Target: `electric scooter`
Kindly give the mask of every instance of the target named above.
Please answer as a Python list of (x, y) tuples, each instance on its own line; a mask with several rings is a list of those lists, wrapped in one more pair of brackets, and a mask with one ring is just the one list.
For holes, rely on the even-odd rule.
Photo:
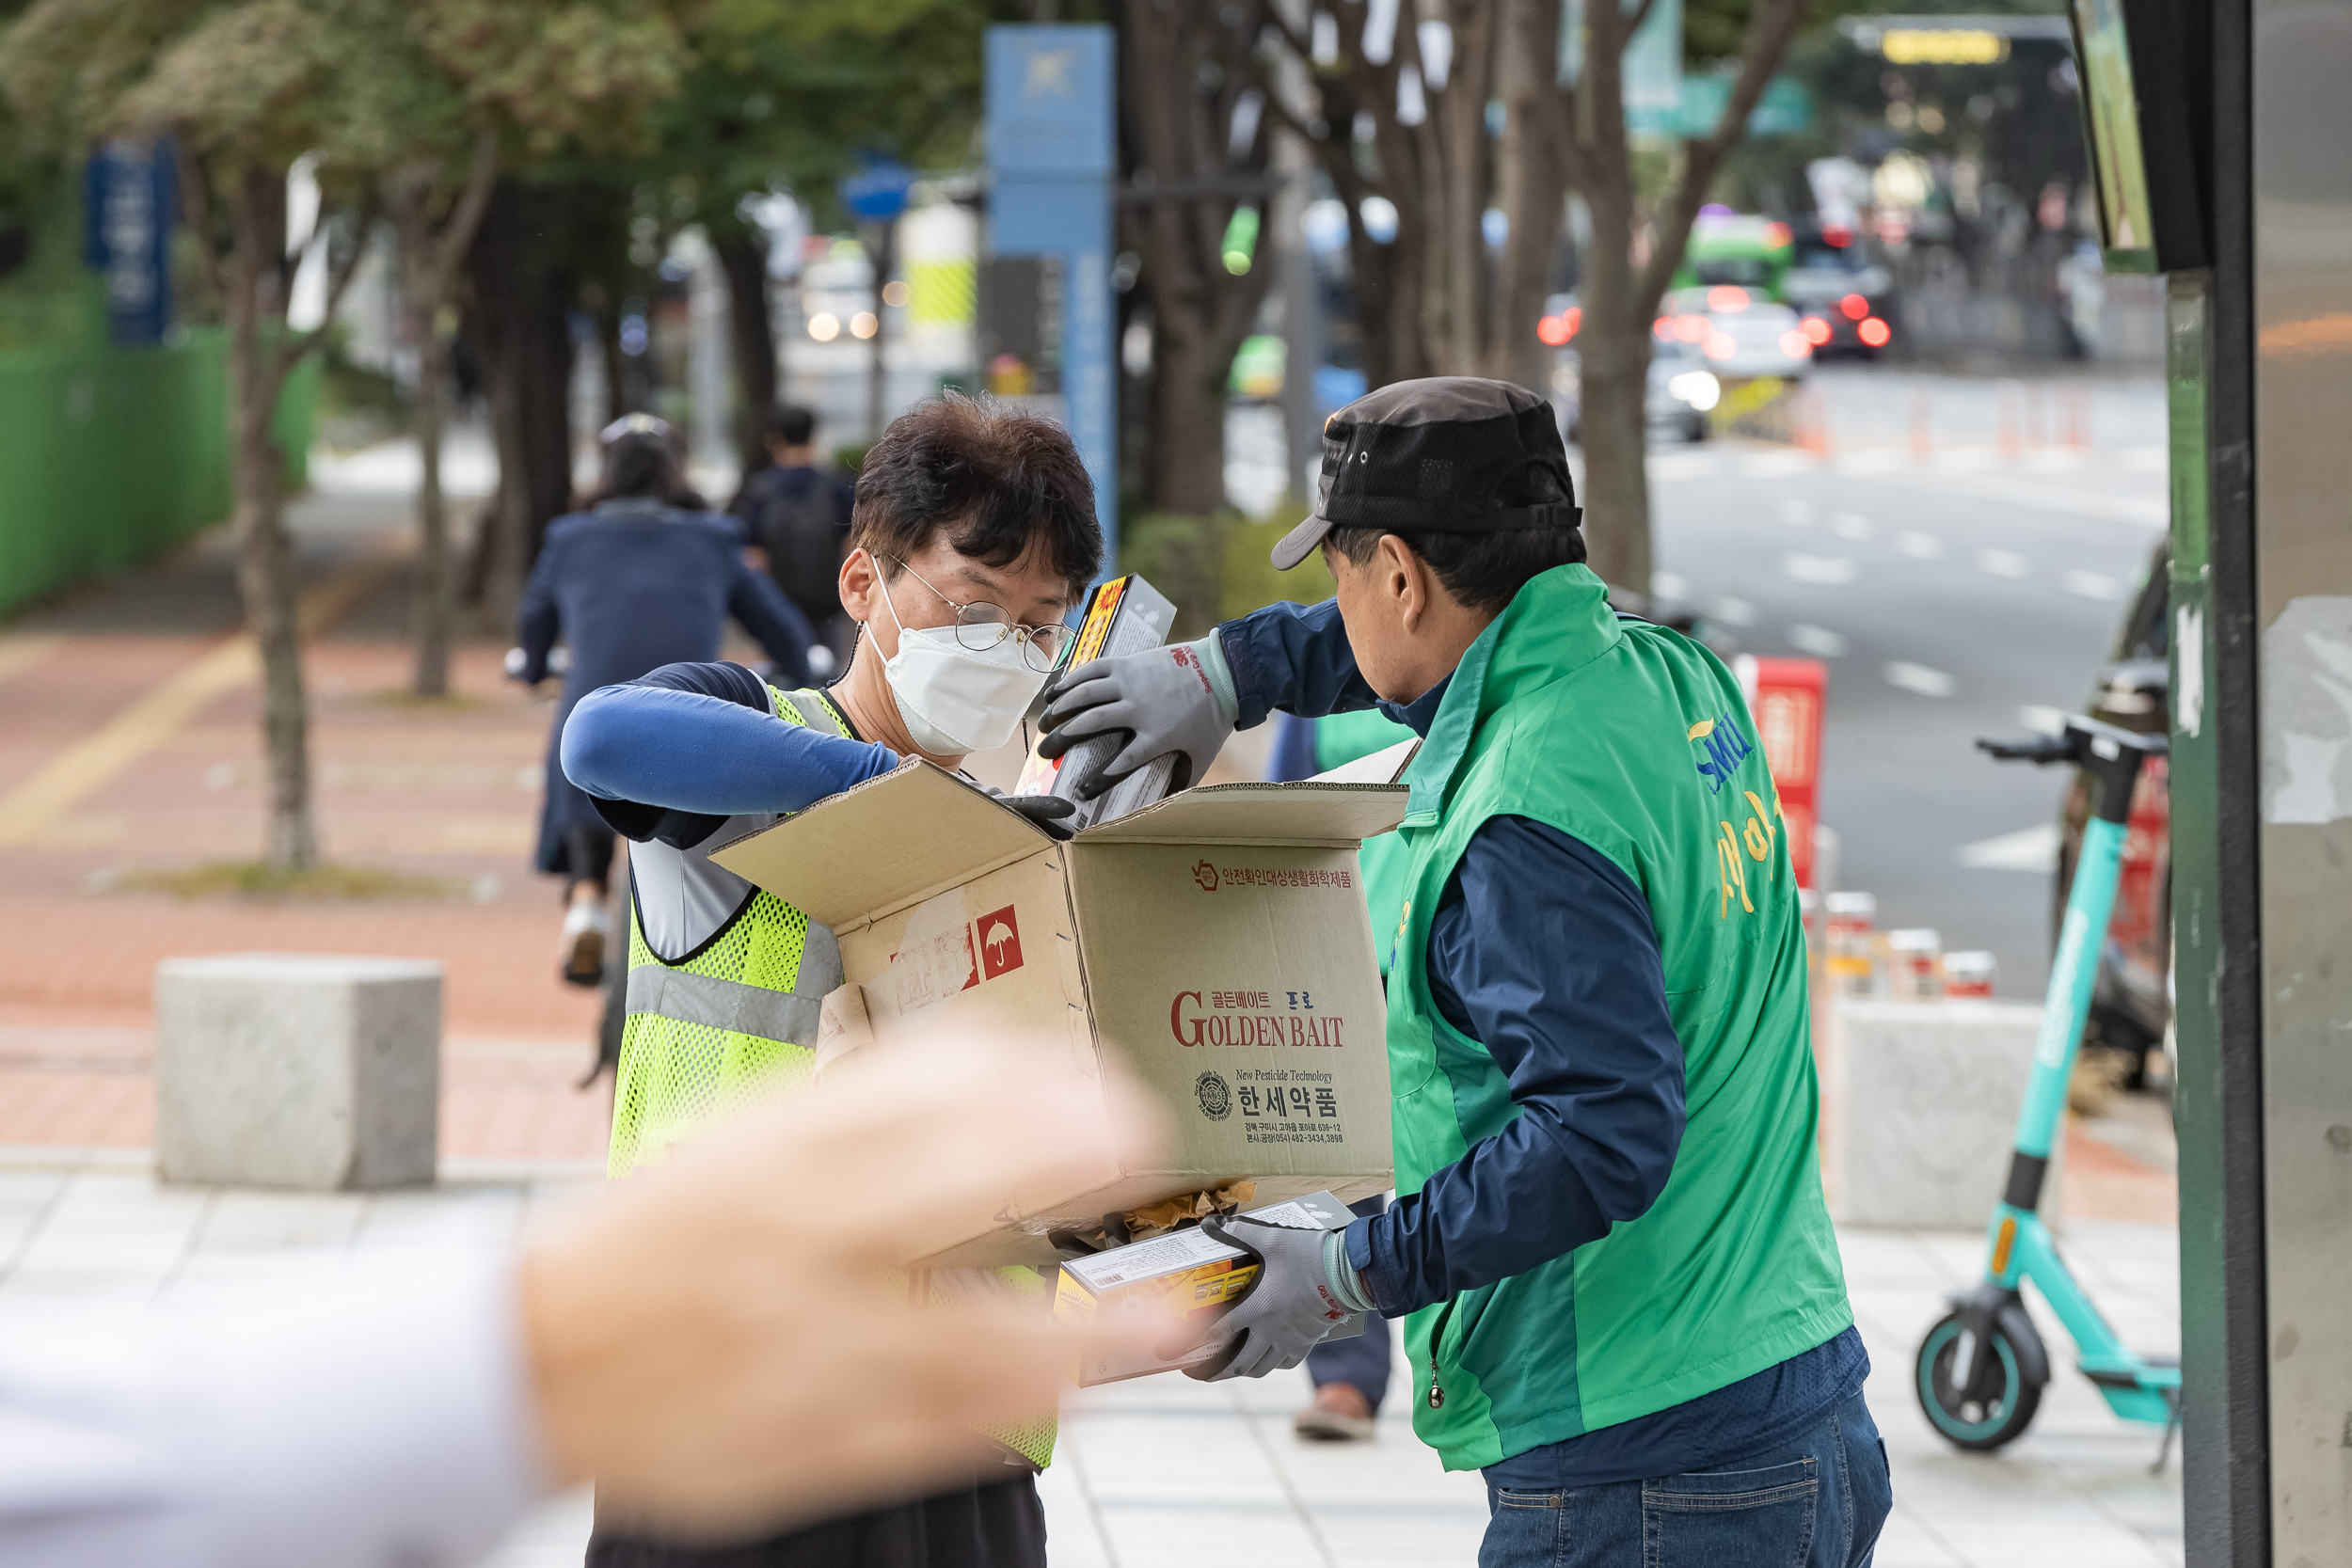
[(2095, 796), (2065, 910), (2005, 1192), (1992, 1217), (1985, 1279), (1951, 1301), (1951, 1311), (1929, 1331), (1916, 1354), (1915, 1386), (1924, 1413), (1941, 1435), (1962, 1449), (1992, 1451), (2018, 1438), (2032, 1420), (2050, 1375), (2050, 1359), (2019, 1294), (2021, 1282), (2030, 1279), (2076, 1344), (2079, 1368), (2122, 1418), (2165, 1426), (2159, 1468), (2179, 1418), (2180, 1370), (2177, 1359), (2138, 1355), (2122, 1344), (2063, 1262), (2037, 1209), (2090, 1004), (2120, 873), (2129, 804), (2143, 762), (2167, 752), (2167, 736), (2131, 733), (2083, 718), (2068, 717), (2062, 735), (2014, 741), (1979, 740), (1978, 746), (1997, 760), (2074, 765), (2090, 775)]

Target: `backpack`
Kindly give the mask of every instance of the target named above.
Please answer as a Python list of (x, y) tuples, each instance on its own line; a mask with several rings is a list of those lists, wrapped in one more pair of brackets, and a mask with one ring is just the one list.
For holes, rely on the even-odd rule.
[(806, 483), (789, 491), (780, 482), (763, 486), (753, 506), (751, 535), (767, 554), (770, 574), (782, 591), (818, 626), (841, 613), (838, 591), (842, 534), (835, 508), (835, 476), (831, 469), (817, 469)]

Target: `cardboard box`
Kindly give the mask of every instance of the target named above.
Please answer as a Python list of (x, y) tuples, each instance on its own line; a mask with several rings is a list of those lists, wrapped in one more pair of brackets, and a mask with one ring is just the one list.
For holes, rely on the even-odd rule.
[[(1174, 777), (1175, 757), (1166, 756), (1146, 765), (1092, 800), (1078, 800), (1075, 784), (1097, 766), (1113, 758), (1127, 741), (1124, 731), (1082, 741), (1058, 758), (1047, 759), (1032, 749), (1012, 793), (1023, 795), (1052, 795), (1073, 801), (1075, 812), (1068, 821), (1073, 830), (1121, 816), (1164, 799)], [(1090, 595), (1064, 669), (1100, 658), (1128, 655), (1165, 645), (1177, 608), (1136, 573), (1098, 583)]]
[[(1079, 1330), (1123, 1312), (1152, 1309), (1174, 1313), (1183, 1323), (1154, 1345), (1123, 1351), (1088, 1349), (1073, 1371), (1080, 1387), (1180, 1369), (1208, 1358), (1214, 1347), (1203, 1343), (1215, 1322), (1254, 1284), (1260, 1267), (1247, 1254), (1195, 1227), (1063, 1263), (1056, 1292), (1056, 1320)], [(1343, 1229), (1355, 1216), (1327, 1191), (1302, 1198), (1247, 1211), (1253, 1218), (1303, 1229)], [(1360, 1314), (1341, 1324), (1326, 1340), (1356, 1337), (1366, 1330)]]
[(1405, 813), (1406, 789), (1384, 784), (1230, 784), (1195, 788), (1060, 843), (968, 782), (919, 759), (717, 850), (712, 858), (834, 928), (853, 995), (832, 999), (820, 1040), (829, 1061), (870, 1039), (882, 1049), (912, 1023), (985, 1024), (1047, 1042), (1089, 1074), (1114, 1060), (1165, 1101), (1170, 1126), (1166, 1158), (1148, 1168), (1104, 1168), (1059, 1197), (1008, 1204), (995, 1224), (922, 1261), (939, 1266), (1057, 1262), (1048, 1231), (1095, 1227), (1106, 1214), (1249, 1179), (1266, 1203), (1328, 1191), (1344, 1203), (1388, 1189), (1391, 1169), (1384, 1002), (1355, 852), (1360, 838), (1391, 830)]

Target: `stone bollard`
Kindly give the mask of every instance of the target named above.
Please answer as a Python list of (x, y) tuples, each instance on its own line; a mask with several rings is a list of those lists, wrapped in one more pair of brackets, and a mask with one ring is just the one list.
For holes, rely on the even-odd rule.
[(435, 960), (320, 955), (252, 953), (162, 960), (155, 981), (158, 1169), (163, 1180), (326, 1190), (360, 1190), (432, 1183), (437, 1165), (441, 966)]
[[(1840, 999), (1832, 1007), (1824, 1130), (1833, 1212), (1839, 1222), (1863, 1226), (1981, 1229), (2002, 1194), (2042, 1017), (2040, 1007), (1977, 1001), (1916, 1002)], [(2055, 1211), (2057, 1174), (2055, 1158), (2041, 1205), (2045, 1213)]]

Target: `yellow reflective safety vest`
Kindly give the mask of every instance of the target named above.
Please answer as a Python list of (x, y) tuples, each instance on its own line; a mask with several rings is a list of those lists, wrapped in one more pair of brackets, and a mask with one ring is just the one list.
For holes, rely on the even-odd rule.
[[(810, 1082), (821, 1000), (845, 981), (839, 949), (832, 931), (766, 889), (756, 889), (716, 933), (675, 962), (660, 958), (647, 941), (632, 897), (625, 1022), (616, 1083), (608, 1175), (615, 1180), (658, 1158), (668, 1146), (750, 1089)], [(771, 687), (776, 718), (852, 739), (848, 721), (824, 692), (812, 689), (787, 693)], [(931, 1293), (950, 1296), (983, 1288), (1042, 1301), (1049, 1294), (1037, 1275), (1025, 1267), (990, 1271), (940, 1271), (959, 1276)], [(1051, 1461), (1057, 1424), (1050, 1418), (1029, 1425), (986, 1430), (983, 1434), (1041, 1469)]]

